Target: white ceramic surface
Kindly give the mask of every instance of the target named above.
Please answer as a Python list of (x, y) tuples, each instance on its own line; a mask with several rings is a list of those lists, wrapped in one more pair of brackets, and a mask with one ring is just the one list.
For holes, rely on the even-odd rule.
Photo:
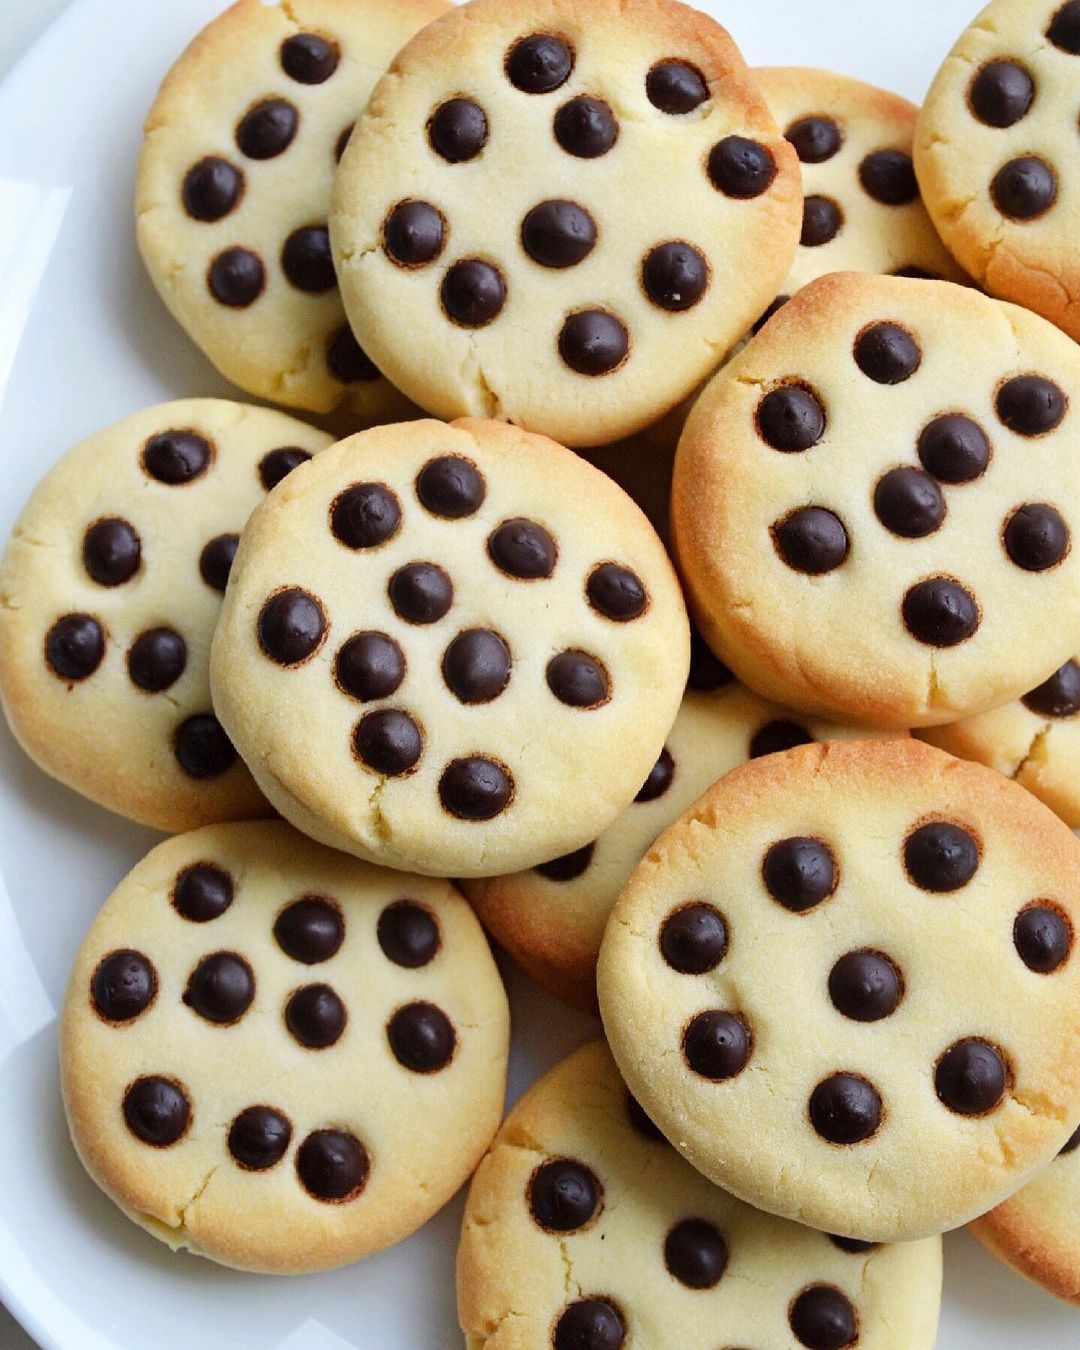
[[(70, 1150), (58, 1101), (54, 1016), (82, 932), (113, 885), (155, 839), (152, 834), (100, 811), (50, 782), (25, 760), (0, 724), (0, 1294), (47, 1350), (319, 1350), (459, 1350), (451, 1273), (461, 1197), (409, 1242), (359, 1267), (299, 1280), (249, 1278), (167, 1250), (127, 1222), (84, 1176)], [(194, 31), (221, 6), (217, 0), (76, 0), (0, 86), (0, 537), (4, 536), (38, 477), (74, 440), (140, 406), (170, 397), (230, 392), (167, 317), (143, 275), (135, 253), (131, 215), (132, 174), (140, 123), (161, 75)], [(911, 0), (905, 5), (872, 6), (861, 0), (707, 0), (756, 63), (826, 64), (919, 98), (952, 39), (974, 11), (972, 0)], [(969, 1237), (947, 1240), (946, 1295), (939, 1350), (1064, 1350), (1080, 1346), (1080, 1316), (1042, 1295), (993, 1262)], [(562, 1010), (515, 972), (508, 972), (515, 1017), (514, 1094), (596, 1027)], [(13, 0), (0, 0), (0, 27), (12, 20)]]

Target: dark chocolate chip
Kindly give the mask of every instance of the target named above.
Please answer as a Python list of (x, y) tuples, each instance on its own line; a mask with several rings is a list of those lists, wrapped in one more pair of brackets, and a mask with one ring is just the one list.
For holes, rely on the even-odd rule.
[(718, 1284), (726, 1269), (728, 1261), (727, 1245), (722, 1235), (713, 1223), (700, 1219), (687, 1219), (679, 1222), (669, 1232), (664, 1243), (664, 1257), (667, 1270), (680, 1283), (690, 1288), (700, 1290), (713, 1288)]
[(366, 1183), (370, 1168), (368, 1155), (364, 1147), (353, 1134), (339, 1130), (325, 1129), (310, 1133), (297, 1150), (296, 1165), (297, 1173), (303, 1186), (314, 1198), (327, 1202), (335, 1203), (349, 1200), (360, 1194)]
[(666, 1143), (666, 1138), (647, 1114), (634, 1096), (628, 1092), (626, 1098), (627, 1112), (631, 1125), (639, 1134), (653, 1142)]
[(158, 627), (139, 634), (128, 653), (127, 662), (129, 677), (137, 687), (149, 693), (158, 693), (170, 687), (184, 672), (187, 660), (186, 642), (180, 634), (167, 627)]
[(595, 849), (595, 843), (589, 843), (578, 849), (536, 866), (533, 870), (553, 882), (562, 883), (574, 880), (583, 874), (591, 864)]
[(380, 632), (364, 632), (353, 635), (342, 647), (335, 658), (335, 679), (338, 686), (344, 693), (364, 703), (388, 697), (396, 691), (404, 679), (406, 668), (404, 653), (398, 643), (388, 635)]
[(682, 115), (693, 111), (709, 98), (708, 86), (701, 72), (689, 63), (673, 60), (657, 62), (649, 71), (646, 78), (646, 93), (650, 102), (661, 111), (670, 115)]
[(306, 895), (292, 902), (283, 909), (274, 923), (273, 932), (278, 945), (284, 953), (296, 961), (308, 965), (318, 964), (331, 959), (339, 950), (345, 938), (345, 922), (339, 906), (325, 897), (317, 895)]
[(451, 163), (466, 162), (474, 158), (483, 150), (488, 138), (488, 122), (485, 112), (476, 102), (463, 98), (453, 98), (438, 106), (428, 123), (428, 139), (433, 150), (442, 158)]
[(902, 616), (907, 629), (915, 639), (927, 645), (944, 648), (957, 645), (972, 636), (979, 626), (980, 612), (974, 597), (960, 584), (946, 577), (933, 577), (916, 584), (907, 591), (902, 602)]
[(829, 975), (828, 984), (829, 995), (834, 1006), (843, 1016), (861, 1022), (873, 1022), (889, 1016), (896, 1010), (903, 996), (904, 989), (902, 977), (895, 963), (883, 953), (869, 950), (855, 950), (847, 953), (836, 961)]
[(986, 1115), (1002, 1102), (1009, 1080), (1008, 1068), (1002, 1053), (994, 1046), (980, 1038), (965, 1038), (957, 1041), (944, 1052), (935, 1068), (935, 1087), (938, 1098), (947, 1108), (957, 1114), (968, 1116)]
[(733, 135), (724, 138), (709, 152), (706, 171), (713, 186), (727, 196), (738, 199), (756, 198), (768, 190), (777, 175), (777, 166), (770, 150), (755, 140)]
[(445, 652), (442, 663), (442, 674), (448, 688), (463, 704), (486, 704), (497, 697), (505, 690), (510, 678), (512, 661), (509, 649), (504, 639), (490, 630), (477, 628), (464, 631), (454, 638)]
[(991, 449), (987, 436), (980, 426), (970, 418), (960, 414), (946, 414), (933, 419), (920, 434), (918, 442), (918, 455), (925, 469), (941, 482), (949, 484), (960, 484), (972, 481), (984, 473), (990, 461)]
[(286, 100), (271, 98), (259, 102), (247, 112), (238, 125), (236, 132), (236, 143), (243, 154), (251, 159), (264, 160), (278, 156), (288, 148), (295, 136), (299, 125), (299, 114), (296, 108)]
[(383, 245), (387, 255), (395, 262), (407, 268), (423, 267), (435, 260), (441, 253), (445, 244), (445, 221), (440, 211), (429, 203), (418, 200), (408, 200), (398, 203), (387, 215), (383, 228)]
[(97, 670), (105, 654), (105, 635), (101, 623), (92, 616), (84, 614), (69, 614), (58, 619), (48, 631), (45, 641), (45, 656), (48, 664), (55, 674), (66, 680), (79, 681), (87, 678)]
[(998, 128), (1010, 127), (1022, 119), (1030, 109), (1035, 93), (1033, 80), (1027, 70), (1013, 60), (994, 60), (983, 66), (971, 82), (968, 97), (971, 109), (976, 118), (987, 125)]
[(770, 846), (764, 857), (762, 875), (769, 894), (787, 910), (797, 913), (807, 911), (831, 896), (836, 890), (839, 880), (838, 865), (830, 849), (821, 840), (799, 836), (783, 839)]
[(332, 290), (336, 285), (336, 275), (331, 253), (328, 229), (325, 225), (312, 225), (296, 229), (287, 238), (283, 247), (281, 258), (284, 274), (292, 285), (305, 293), (316, 294)]
[(375, 548), (385, 543), (397, 533), (401, 522), (401, 509), (397, 497), (389, 487), (377, 482), (365, 482), (352, 485), (337, 496), (331, 506), (330, 521), (333, 534), (344, 546), (355, 550)]
[(931, 821), (915, 829), (907, 838), (904, 845), (904, 864), (909, 877), (914, 884), (924, 890), (936, 893), (949, 893), (962, 888), (970, 882), (979, 865), (980, 856), (978, 842), (966, 829), (946, 821)]
[(616, 316), (604, 310), (595, 309), (579, 311), (568, 316), (560, 332), (558, 343), (559, 352), (565, 364), (579, 374), (594, 377), (606, 375), (621, 366), (629, 353), (630, 342), (628, 329)]
[(281, 1161), (288, 1149), (292, 1134), (292, 1125), (283, 1113), (267, 1106), (256, 1105), (244, 1109), (232, 1120), (227, 1137), (228, 1149), (235, 1162), (244, 1170), (267, 1171)]
[(842, 143), (842, 134), (836, 121), (828, 116), (812, 115), (795, 120), (785, 131), (785, 137), (794, 147), (800, 162), (815, 164), (827, 161), (839, 151)]
[(859, 1254), (876, 1248), (881, 1244), (837, 1235), (828, 1234), (829, 1239), (838, 1249), (850, 1254)]
[(394, 964), (407, 969), (418, 969), (430, 963), (436, 955), (441, 944), (440, 930), (436, 918), (426, 907), (408, 900), (398, 900), (384, 908), (377, 923), (377, 938), (382, 952)]
[(798, 508), (773, 527), (772, 534), (777, 549), (784, 562), (795, 571), (810, 575), (820, 575), (838, 569), (846, 559), (849, 551), (849, 539), (843, 523), (833, 512), (816, 506)]
[(187, 1131), (191, 1117), (191, 1107), (183, 1088), (174, 1080), (159, 1076), (145, 1076), (137, 1079), (127, 1088), (123, 1100), (123, 1115), (129, 1131), (143, 1142), (153, 1147), (165, 1148), (177, 1143)]
[(355, 123), (351, 123), (342, 129), (335, 144), (334, 153), (335, 162), (339, 164), (347, 148), (353, 131), (355, 127)]
[(609, 104), (600, 99), (586, 95), (579, 95), (562, 106), (554, 117), (554, 134), (559, 145), (568, 153), (578, 158), (591, 159), (603, 156), (615, 145), (619, 135), (619, 124)]
[(441, 776), (438, 789), (441, 803), (449, 813), (462, 820), (482, 821), (494, 818), (510, 805), (514, 791), (514, 783), (508, 771), (499, 763), (481, 756), (468, 756), (451, 761)]
[(622, 1316), (612, 1301), (602, 1298), (583, 1298), (569, 1304), (561, 1314), (555, 1327), (553, 1340), (554, 1350), (621, 1350), (626, 1338), (626, 1327)]
[(1037, 375), (1021, 375), (1008, 380), (997, 392), (995, 404), (998, 417), (1006, 427), (1018, 434), (1026, 436), (1039, 436), (1054, 429), (1062, 422), (1067, 406), (1065, 394), (1055, 382)]
[(602, 1187), (595, 1173), (582, 1163), (568, 1158), (556, 1158), (537, 1167), (527, 1186), (527, 1199), (533, 1219), (542, 1228), (550, 1232), (567, 1233), (579, 1230), (589, 1223), (598, 1211), (602, 1196)]
[(936, 531), (944, 521), (946, 509), (945, 498), (935, 479), (923, 471), (903, 465), (890, 471), (877, 482), (874, 493), (874, 509), (879, 520), (891, 532), (903, 538), (922, 538)]
[(751, 1033), (745, 1021), (736, 1014), (721, 1010), (710, 1010), (697, 1014), (684, 1031), (682, 1046), (684, 1057), (691, 1070), (702, 1077), (715, 1081), (726, 1080), (739, 1074), (750, 1060), (753, 1046)]
[(1030, 503), (1016, 509), (1007, 520), (1003, 536), (1006, 551), (1011, 561), (1023, 570), (1038, 572), (1054, 567), (1064, 558), (1070, 547), (1070, 532), (1062, 516), (1053, 506), (1043, 503)]
[(201, 959), (190, 976), (182, 999), (183, 1003), (207, 1021), (220, 1025), (229, 1025), (239, 1020), (249, 1008), (255, 996), (255, 978), (251, 967), (246, 960), (234, 952), (215, 952)]
[(350, 328), (346, 325), (339, 329), (327, 346), (327, 365), (331, 374), (343, 383), (372, 383), (382, 378), (379, 370), (359, 345)]
[(451, 321), (465, 328), (478, 328), (490, 324), (504, 308), (507, 292), (506, 282), (498, 268), (482, 259), (470, 258), (455, 263), (446, 273), (440, 291), (443, 308)]
[(420, 625), (430, 624), (441, 620), (451, 608), (453, 600), (453, 585), (447, 573), (437, 565), (425, 561), (404, 565), (392, 575), (388, 587), (389, 597), (397, 615), (407, 622)]
[(523, 220), (521, 231), (522, 246), (529, 257), (542, 266), (558, 269), (563, 269), (579, 264), (592, 250), (597, 240), (597, 230), (592, 216), (583, 208), (568, 200), (555, 199), (542, 202), (530, 210)]
[(232, 308), (245, 308), (254, 303), (264, 291), (266, 282), (265, 270), (261, 259), (253, 251), (240, 247), (230, 247), (219, 254), (213, 259), (208, 272), (208, 283), (212, 296), (222, 304)]
[(790, 299), (790, 295), (780, 294), (773, 300), (752, 326), (752, 332), (756, 335), (765, 325)]
[(766, 394), (759, 403), (756, 415), (757, 426), (761, 436), (770, 447), (786, 453), (804, 451), (816, 445), (822, 438), (826, 425), (825, 411), (819, 399), (811, 389), (797, 384), (784, 384)]
[(471, 461), (461, 456), (446, 455), (428, 461), (417, 476), (415, 485), (418, 499), (425, 508), (434, 515), (447, 519), (463, 519), (476, 513), (485, 501), (486, 487), (483, 477)]
[(724, 957), (728, 948), (728, 933), (726, 924), (720, 913), (711, 905), (699, 902), (685, 905), (671, 913), (665, 920), (660, 930), (659, 945), (664, 959), (671, 968), (683, 974), (699, 975), (714, 970)]
[(378, 774), (393, 777), (409, 773), (417, 764), (422, 756), (424, 743), (420, 728), (411, 716), (401, 710), (384, 708), (366, 714), (356, 726), (353, 737), (356, 753), (363, 762)]
[(918, 188), (911, 156), (906, 152), (889, 149), (884, 149), (868, 154), (859, 165), (859, 179), (864, 189), (870, 197), (883, 204), (898, 206), (908, 204), (918, 199)]
[(819, 247), (831, 241), (840, 231), (844, 222), (843, 212), (837, 203), (831, 198), (813, 193), (804, 199), (803, 217), (800, 238), (800, 244), (804, 247)]
[(691, 631), (691, 651), (688, 687), (700, 691), (708, 691), (723, 687), (734, 681), (734, 676), (727, 666), (716, 657), (696, 629)]
[(145, 444), (142, 454), (142, 464), (149, 476), (170, 486), (186, 484), (202, 475), (210, 465), (212, 454), (211, 445), (202, 435), (186, 430), (168, 430), (150, 438)]
[(993, 201), (1002, 214), (1012, 219), (1024, 221), (1039, 217), (1051, 207), (1057, 198), (1058, 188), (1055, 172), (1047, 162), (1040, 157), (1028, 155), (1010, 160), (999, 169), (991, 183), (990, 190)]
[(571, 707), (589, 709), (599, 707), (610, 698), (610, 687), (607, 673), (602, 665), (593, 657), (582, 651), (571, 650), (559, 653), (549, 661), (546, 670), (546, 678), (549, 689), (559, 701)]
[(1068, 0), (1055, 13), (1046, 31), (1046, 36), (1054, 46), (1069, 54), (1080, 55), (1080, 0)]
[(1080, 1146), (1080, 1128), (1076, 1129), (1059, 1151), (1058, 1157), (1072, 1153)]
[(1080, 711), (1080, 667), (1075, 660), (1069, 660), (1040, 685), (1023, 697), (1023, 703), (1034, 713), (1053, 718), (1071, 717)]
[(331, 77), (338, 67), (339, 53), (335, 44), (314, 33), (298, 33), (286, 39), (281, 45), (280, 54), (281, 65), (287, 75), (298, 82), (309, 85), (321, 84)]
[(91, 994), (94, 1006), (100, 1016), (111, 1022), (120, 1023), (128, 1022), (138, 1017), (152, 1004), (157, 992), (158, 982), (154, 966), (146, 956), (132, 949), (115, 950), (102, 959), (94, 972), (91, 983)]
[(709, 267), (703, 254), (692, 245), (681, 242), (670, 242), (656, 246), (645, 258), (642, 271), (642, 282), (649, 299), (659, 307), (672, 312), (684, 312), (698, 304), (706, 292), (709, 282)]
[(404, 1005), (394, 1013), (387, 1026), (387, 1034), (392, 1051), (400, 1064), (416, 1073), (433, 1073), (445, 1068), (453, 1056), (457, 1042), (456, 1031), (444, 1012), (432, 1003), (419, 1001)]
[(92, 580), (103, 586), (114, 587), (128, 582), (139, 569), (141, 558), (141, 543), (139, 535), (130, 523), (120, 518), (105, 518), (97, 521), (87, 529), (84, 536), (82, 554), (85, 569)]
[(266, 491), (270, 491), (290, 473), (301, 464), (311, 459), (311, 453), (299, 447), (281, 447), (267, 453), (259, 463), (259, 475), (262, 485)]
[(1070, 955), (1073, 938), (1072, 927), (1062, 911), (1055, 906), (1037, 902), (1027, 906), (1018, 914), (1013, 927), (1014, 944), (1021, 959), (1028, 968), (1039, 974), (1049, 974), (1061, 967)]
[(859, 1323), (855, 1308), (846, 1295), (832, 1286), (815, 1285), (803, 1290), (792, 1303), (789, 1314), (789, 1320), (792, 1331), (799, 1343), (811, 1350), (841, 1350), (856, 1343), (859, 1335)]
[(182, 769), (193, 778), (202, 779), (220, 776), (229, 770), (237, 760), (236, 751), (217, 718), (212, 713), (194, 714), (182, 722), (176, 730), (173, 747), (175, 756)]
[(178, 874), (172, 897), (172, 903), (179, 914), (188, 921), (200, 923), (211, 921), (220, 917), (230, 906), (234, 897), (234, 888), (231, 876), (223, 869), (211, 863), (196, 863), (185, 868)]
[(558, 37), (545, 34), (535, 34), (515, 41), (506, 58), (506, 73), (509, 80), (517, 89), (529, 94), (547, 94), (561, 87), (569, 77), (574, 65), (574, 56), (567, 44)]
[(489, 537), (487, 547), (490, 558), (500, 570), (513, 577), (524, 580), (546, 579), (552, 575), (556, 564), (557, 552), (555, 541), (545, 528), (534, 522), (521, 518), (515, 518), (500, 525)]
[(186, 172), (182, 187), (182, 199), (188, 215), (201, 222), (215, 222), (225, 217), (235, 208), (244, 190), (245, 181), (243, 172), (223, 158), (210, 156), (197, 162)]
[(589, 576), (586, 586), (586, 592), (590, 605), (602, 615), (616, 622), (627, 622), (638, 618), (645, 611), (648, 601), (648, 593), (640, 577), (630, 569), (612, 562), (598, 565)]
[(304, 986), (296, 990), (288, 999), (284, 1014), (286, 1024), (293, 1037), (302, 1045), (310, 1049), (325, 1049), (336, 1043), (344, 1032), (347, 1021), (346, 1009), (340, 998), (330, 986), (321, 983)]
[(200, 555), (199, 568), (203, 580), (214, 589), (224, 593), (239, 543), (239, 535), (235, 533), (226, 533), (211, 539), (204, 547)]
[(870, 326), (860, 333), (854, 345), (854, 358), (860, 370), (869, 378), (878, 384), (893, 385), (906, 381), (919, 369), (922, 357), (918, 344), (907, 330), (893, 323), (881, 322)]
[(787, 719), (774, 719), (762, 725), (749, 740), (748, 757), (754, 759), (775, 753), (780, 753), (798, 746), (813, 743), (814, 738), (804, 727)]
[(646, 803), (656, 800), (665, 795), (674, 780), (675, 774), (675, 762), (669, 750), (665, 746), (634, 800), (638, 803)]
[(303, 589), (293, 587), (278, 591), (263, 604), (258, 621), (258, 632), (261, 647), (267, 656), (277, 664), (288, 667), (300, 664), (312, 655), (320, 645), (326, 632), (326, 620), (321, 604), (313, 595)]
[(840, 1145), (856, 1144), (869, 1138), (878, 1130), (882, 1117), (882, 1103), (880, 1095), (869, 1081), (858, 1075), (840, 1072), (823, 1079), (814, 1089), (809, 1100), (809, 1116), (816, 1133), (829, 1142)]

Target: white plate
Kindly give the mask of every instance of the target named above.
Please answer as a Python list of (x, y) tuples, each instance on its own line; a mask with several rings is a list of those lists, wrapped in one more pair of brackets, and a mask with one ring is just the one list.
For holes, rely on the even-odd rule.
[[(404, 1245), (351, 1270), (294, 1280), (247, 1277), (166, 1249), (125, 1220), (84, 1176), (69, 1146), (57, 1092), (54, 1016), (78, 942), (101, 901), (156, 837), (91, 806), (35, 771), (0, 725), (0, 1294), (43, 1346), (60, 1350), (249, 1350), (460, 1350), (453, 1300), (453, 1260), (461, 1198)], [(140, 123), (163, 73), (191, 35), (222, 6), (215, 0), (77, 0), (0, 87), (0, 539), (40, 475), (76, 439), (143, 405), (173, 397), (230, 392), (167, 317), (137, 263), (132, 226), (132, 178)], [(703, 6), (721, 15), (752, 62), (828, 65), (920, 98), (938, 61), (975, 8), (970, 0), (916, 0), (873, 7), (864, 0), (713, 0)], [(961, 1234), (947, 1240), (946, 1297), (939, 1350), (1017, 1350), (1080, 1347), (1080, 1316), (1030, 1288)], [(597, 1027), (557, 1006), (516, 973), (508, 972), (515, 1015), (514, 1094)]]

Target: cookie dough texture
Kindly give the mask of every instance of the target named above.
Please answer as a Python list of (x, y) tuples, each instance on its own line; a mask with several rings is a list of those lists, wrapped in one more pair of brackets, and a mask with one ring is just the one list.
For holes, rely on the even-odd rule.
[[(63, 1097), (75, 1146), (92, 1177), (131, 1218), (161, 1240), (237, 1268), (283, 1274), (325, 1269), (362, 1258), (406, 1237), (440, 1208), (472, 1171), (497, 1127), (503, 1102), (508, 1036), (506, 998), (481, 929), (462, 898), (445, 882), (384, 871), (313, 844), (279, 821), (211, 827), (161, 843), (121, 883), (92, 925), (76, 958), (61, 1022)], [(453, 1029), (453, 1053), (446, 1064), (410, 1067), (395, 1054), (388, 1028), (395, 1014), (419, 1002), (437, 1008)], [(346, 1013), (335, 1042), (316, 1049), (298, 1040), (287, 1021), (297, 988), (327, 985)], [(134, 1123), (157, 1139), (147, 1143), (126, 1121), (125, 1110), (147, 1077), (162, 1077), (183, 1093), (190, 1111), (184, 1130), (175, 1110), (131, 1112)], [(221, 953), (248, 964), (250, 1004), (237, 997), (236, 978), (201, 983), (193, 976), (201, 962)], [(412, 966), (386, 934), (387, 912), (400, 916), (403, 902), (434, 939), (406, 950)], [(119, 951), (154, 973), (149, 1003), (136, 981), (109, 980), (103, 971)], [(331, 941), (325, 923), (283, 925), (282, 918), (298, 900), (338, 916), (338, 930)], [(278, 1133), (237, 1128), (237, 1118), (254, 1106), (279, 1117)], [(308, 1141), (324, 1130), (352, 1138), (324, 1155)], [(232, 998), (235, 1019), (226, 1025), (205, 1015)]]
[(1077, 413), (1070, 400), (1080, 374), (1077, 346), (1038, 316), (949, 283), (843, 273), (814, 281), (791, 300), (707, 387), (687, 424), (676, 458), (672, 507), (674, 543), (694, 619), (719, 655), (745, 683), (767, 697), (817, 715), (894, 727), (938, 724), (1003, 704), (1033, 688), (1080, 648), (1080, 555), (1070, 546), (1080, 483)]
[(1072, 5), (1050, 0), (996, 0), (982, 10), (961, 35), (934, 80), (919, 118), (915, 149), (915, 165), (926, 206), (942, 238), (963, 267), (990, 293), (1038, 312), (1076, 338), (1080, 338), (1080, 276), (1074, 246), (1080, 222), (1080, 152), (1077, 147), (1075, 93), (1080, 63), (1080, 19)]
[[(941, 1289), (941, 1239), (848, 1252), (824, 1235), (749, 1208), (694, 1172), (647, 1122), (635, 1126), (627, 1091), (603, 1042), (585, 1046), (549, 1072), (512, 1111), (472, 1181), (458, 1257), (458, 1308), (468, 1350), (535, 1350), (553, 1344), (631, 1345), (653, 1350), (672, 1344), (673, 1327), (684, 1350), (714, 1350), (718, 1345), (803, 1346), (842, 1343), (815, 1337), (807, 1315), (816, 1296), (855, 1324), (860, 1348), (927, 1350), (934, 1344)], [(541, 1226), (551, 1169), (569, 1165), (592, 1182), (594, 1205), (579, 1204), (556, 1232)], [(559, 1341), (556, 1330), (570, 1308), (588, 1301), (606, 1303), (604, 1338)]]
[(44, 771), (106, 807), (156, 828), (173, 830), (268, 813), (267, 804), (214, 718), (209, 683), (209, 647), (236, 538), (278, 472), (328, 446), (330, 437), (283, 413), (225, 401), (189, 400), (149, 407), (90, 437), (68, 452), (38, 485), (14, 527), (0, 570), (0, 697), (13, 734)]
[[(330, 233), (346, 308), (360, 342), (391, 379), (419, 404), (443, 419), (467, 415), (505, 418), (573, 445), (603, 445), (642, 429), (688, 394), (772, 299), (789, 266), (798, 236), (801, 199), (795, 155), (779, 133), (735, 45), (716, 22), (673, 0), (547, 0), (524, 8), (507, 0), (473, 0), (430, 26), (404, 49), (374, 94), (344, 157), (334, 190)], [(469, 102), (482, 129), (448, 161), (432, 144), (435, 115), (454, 99)], [(404, 256), (395, 241), (392, 213), (401, 204), (421, 205), (431, 229), (423, 247)], [(551, 64), (543, 73), (514, 71), (515, 45), (540, 36)], [(645, 259), (663, 245), (677, 245), (678, 258), (655, 258), (651, 299)], [(680, 72), (659, 91), (651, 71), (676, 62)], [(530, 213), (560, 203), (558, 220), (545, 223)], [(466, 291), (478, 308), (461, 306)]]
[[(675, 717), (689, 662), (689, 630), (678, 584), (659, 540), (633, 502), (602, 474), (554, 443), (501, 423), (465, 420), (450, 426), (431, 421), (379, 428), (348, 440), (294, 475), (244, 533), (213, 650), (212, 677), (219, 714), (269, 800), (295, 825), (327, 844), (407, 870), (454, 876), (497, 874), (531, 865), (587, 844), (627, 806), (650, 772)], [(374, 689), (352, 678), (349, 655), (372, 641), (388, 654), (393, 676)], [(314, 626), (299, 650), (281, 652), (276, 644), (289, 633), (273, 624), (282, 604), (289, 613), (299, 595), (301, 617)]]
[(332, 270), (325, 230), (339, 147), (395, 53), (420, 28), (447, 9), (445, 0), (239, 0), (201, 31), (169, 72), (147, 118), (138, 174), (136, 204), (139, 245), (154, 284), (172, 314), (222, 374), (245, 391), (280, 404), (325, 413), (342, 406), (357, 424), (408, 415), (410, 405), (377, 371), (351, 337)]
[[(955, 1227), (1000, 1203), (1055, 1156), (1080, 1118), (1076, 1009), (1080, 969), (1073, 943), (1080, 907), (1080, 843), (1032, 796), (993, 773), (911, 740), (806, 746), (734, 770), (657, 842), (622, 893), (605, 936), (598, 968), (600, 1006), (615, 1058), (637, 1099), (686, 1158), (714, 1182), (761, 1209), (864, 1240), (908, 1240)], [(663, 933), (669, 917), (693, 904), (711, 907), (710, 949), (679, 918), (682, 946)]]

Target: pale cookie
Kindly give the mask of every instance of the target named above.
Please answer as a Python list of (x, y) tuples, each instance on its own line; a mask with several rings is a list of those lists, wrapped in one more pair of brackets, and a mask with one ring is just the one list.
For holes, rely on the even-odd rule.
[(914, 160), (925, 204), (942, 238), (963, 267), (992, 293), (1043, 314), (1075, 338), (1080, 338), (1080, 274), (1075, 243), (1080, 221), (1080, 134), (1077, 127), (1076, 89), (1080, 74), (1080, 0), (993, 0), (963, 32), (934, 80), (918, 121)]
[(299, 828), (326, 843), (391, 866), (442, 876), (492, 875), (527, 867), (587, 844), (630, 803), (657, 759), (678, 708), (689, 665), (688, 625), (679, 587), (662, 545), (634, 503), (603, 474), (553, 442), (499, 422), (465, 420), (450, 426), (430, 421), (378, 428), (340, 443), (284, 486), (245, 530), (212, 652), (212, 682), (219, 715), (271, 802)]
[(174, 831), (220, 821), (268, 814), (268, 806), (214, 715), (209, 684), (209, 648), (239, 536), (251, 511), (286, 474), (329, 444), (331, 437), (279, 412), (218, 400), (189, 400), (149, 407), (88, 438), (66, 454), (38, 485), (16, 524), (0, 568), (0, 699), (15, 737), (44, 771), (110, 809), (159, 829)]
[(358, 338), (378, 366), (416, 402), (444, 419), (467, 415), (505, 418), (573, 445), (603, 445), (642, 429), (689, 393), (774, 296), (795, 252), (802, 202), (796, 157), (779, 133), (737, 48), (714, 20), (672, 0), (473, 0), (430, 26), (406, 47), (375, 91), (346, 151), (334, 188), (330, 235), (346, 308)]
[(940, 1306), (942, 1267), (941, 1238), (885, 1247), (834, 1238), (752, 1209), (707, 1182), (680, 1158), (629, 1095), (605, 1045), (598, 1040), (577, 1051), (542, 1078), (510, 1114), (471, 1184), (458, 1256), (458, 1305), (468, 1350), (707, 1350), (737, 1346), (822, 1350), (932, 1350)]
[(409, 405), (359, 347), (347, 325), (330, 254), (327, 221), (333, 175), (352, 126), (394, 54), (418, 29), (448, 8), (444, 0), (240, 0), (201, 32), (171, 69), (148, 116), (139, 167), (136, 203), (139, 245), (155, 287), (176, 319), (221, 373), (247, 392), (290, 406), (326, 413), (341, 405), (366, 423), (408, 414)]
[(1080, 1129), (1068, 1141), (1055, 1161), (1013, 1196), (972, 1224), (972, 1231), (988, 1249), (1026, 1277), (1061, 1299), (1080, 1305), (1080, 1152)]
[(1035, 687), (1080, 648), (1080, 553), (1070, 550), (1080, 496), (1080, 414), (1070, 403), (1080, 384), (1080, 349), (1044, 319), (951, 283), (843, 273), (813, 281), (781, 309), (706, 389), (687, 423), (676, 458), (672, 506), (674, 542), (694, 618), (719, 655), (746, 684), (773, 700), (833, 719), (896, 727), (937, 724), (995, 707)]
[(1055, 1155), (1080, 1119), (1080, 960), (1073, 948), (1080, 907), (1080, 841), (1029, 793), (990, 771), (909, 739), (802, 747), (736, 768), (660, 838), (622, 892), (606, 932), (598, 965), (599, 1004), (615, 1058), (640, 1103), (687, 1158), (715, 1183), (767, 1211), (864, 1241), (908, 1240), (958, 1226), (999, 1203)]
[(410, 1235), (441, 1207), (474, 1169), (501, 1118), (508, 1047), (506, 996), (479, 923), (450, 883), (387, 871), (325, 849), (278, 821), (209, 827), (159, 844), (121, 883), (92, 925), (76, 959), (62, 1016), (60, 1046), (64, 1099), (74, 1145), (91, 1176), (134, 1221), (168, 1244), (238, 1268), (283, 1274), (327, 1269), (366, 1257)]
[(599, 838), (572, 853), (512, 875), (463, 882), (463, 889), (487, 929), (524, 969), (556, 995), (590, 1011), (596, 1004), (596, 962), (605, 926), (612, 907), (633, 870), (659, 834), (719, 778), (742, 762), (801, 744), (867, 734), (817, 721), (808, 721), (764, 700), (737, 684), (697, 638), (689, 685), (666, 745), (634, 801)]

